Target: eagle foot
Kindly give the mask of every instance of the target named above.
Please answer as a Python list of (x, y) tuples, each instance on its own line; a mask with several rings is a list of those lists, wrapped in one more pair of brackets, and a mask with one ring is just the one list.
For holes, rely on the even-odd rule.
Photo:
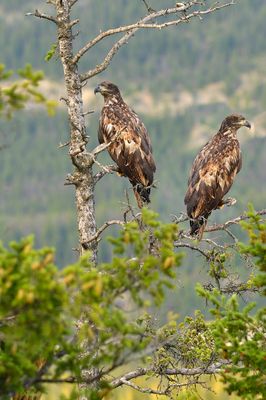
[(234, 198), (229, 197), (223, 201), (224, 205), (229, 206), (227, 207), (235, 205), (237, 202), (238, 201)]

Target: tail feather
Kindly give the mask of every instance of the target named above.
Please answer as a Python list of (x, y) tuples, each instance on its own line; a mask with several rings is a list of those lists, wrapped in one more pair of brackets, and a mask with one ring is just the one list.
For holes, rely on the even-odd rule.
[(150, 203), (150, 193), (151, 189), (149, 188), (147, 188), (143, 186), (137, 185), (137, 191), (139, 194), (141, 198), (144, 203)]
[(151, 191), (150, 187), (144, 187), (144, 186), (140, 184), (137, 184), (133, 186), (134, 193), (138, 204), (139, 208), (142, 208), (144, 204), (146, 204), (150, 203), (150, 191)]
[(199, 231), (203, 224), (204, 223), (203, 220), (191, 220), (190, 223), (191, 230), (190, 231), (190, 235), (192, 236), (196, 236), (199, 232)]
[(201, 239), (205, 228), (207, 223), (207, 219), (209, 215), (207, 216), (200, 216), (199, 218), (190, 220), (190, 228), (191, 226), (190, 235), (193, 236), (198, 236), (200, 240)]

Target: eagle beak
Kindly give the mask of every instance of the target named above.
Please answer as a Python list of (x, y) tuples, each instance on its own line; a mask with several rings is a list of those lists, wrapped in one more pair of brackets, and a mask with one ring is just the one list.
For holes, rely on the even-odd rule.
[(247, 128), (251, 129), (251, 125), (249, 121), (245, 120), (243, 122), (243, 126), (247, 127)]
[(99, 84), (94, 90), (94, 94), (96, 95), (97, 93), (101, 93), (101, 89)]

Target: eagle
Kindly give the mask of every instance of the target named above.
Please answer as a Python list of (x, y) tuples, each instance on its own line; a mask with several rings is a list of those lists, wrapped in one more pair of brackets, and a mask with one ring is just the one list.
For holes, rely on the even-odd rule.
[(237, 131), (243, 126), (251, 129), (251, 124), (241, 115), (237, 114), (233, 114), (226, 117), (223, 121), (217, 134), (214, 135), (200, 151), (193, 162), (188, 181), (188, 187), (184, 201), (187, 208), (187, 214), (190, 219), (191, 235), (197, 235), (201, 239), (209, 216), (213, 210), (221, 208), (225, 205), (233, 205), (237, 200), (230, 198), (224, 199), (224, 197), (230, 189), (236, 175), (240, 171), (242, 164), (242, 159), (239, 141), (237, 138)]
[(136, 113), (124, 102), (119, 89), (116, 85), (108, 81), (104, 81), (97, 86), (94, 91), (95, 94), (99, 92), (104, 97), (104, 105), (101, 112), (99, 123), (98, 138), (100, 144), (104, 143), (109, 144), (108, 151), (111, 157), (118, 166), (118, 175), (127, 177), (132, 185), (139, 209), (143, 207), (143, 205), (150, 202), (150, 192), (153, 181), (156, 168), (152, 152), (151, 141), (146, 128)]

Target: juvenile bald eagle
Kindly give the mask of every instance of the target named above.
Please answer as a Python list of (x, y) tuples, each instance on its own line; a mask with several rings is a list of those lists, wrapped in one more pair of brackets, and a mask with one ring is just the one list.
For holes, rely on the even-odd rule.
[(100, 92), (104, 98), (104, 105), (102, 109), (99, 124), (98, 138), (100, 143), (111, 143), (108, 147), (108, 151), (111, 157), (118, 166), (118, 173), (122, 176), (126, 176), (132, 184), (137, 203), (140, 208), (146, 203), (150, 203), (150, 190), (156, 168), (152, 153), (152, 148), (150, 139), (146, 128), (137, 115), (124, 101), (117, 86), (110, 82), (104, 81), (95, 88), (94, 93)]
[(237, 137), (237, 130), (243, 126), (251, 128), (250, 124), (242, 115), (234, 114), (224, 119), (218, 132), (201, 150), (195, 159), (193, 163), (188, 181), (188, 187), (184, 201), (187, 207), (187, 213), (190, 218), (191, 235), (197, 235), (201, 238), (207, 222), (207, 220), (213, 210), (220, 208), (225, 204), (229, 205), (236, 201), (230, 198), (224, 200), (223, 198), (232, 186), (236, 174), (240, 171), (242, 163), (240, 147)]

